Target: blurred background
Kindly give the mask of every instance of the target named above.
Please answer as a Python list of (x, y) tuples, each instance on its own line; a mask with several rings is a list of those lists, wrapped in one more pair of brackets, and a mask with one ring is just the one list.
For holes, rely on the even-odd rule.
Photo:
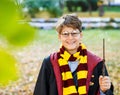
[(120, 36), (120, 0), (1, 0), (0, 7), (0, 95), (33, 95), (35, 85), (43, 59), (52, 53), (58, 50), (60, 46), (60, 43), (57, 37), (57, 34), (55, 29), (56, 23), (59, 17), (65, 14), (73, 14), (77, 15), (82, 22), (83, 39), (82, 41), (87, 47), (91, 51), (102, 58), (103, 56), (103, 37), (105, 40), (105, 51), (106, 65), (113, 84), (115, 89), (114, 94), (116, 95), (120, 95), (120, 40), (119, 42)]

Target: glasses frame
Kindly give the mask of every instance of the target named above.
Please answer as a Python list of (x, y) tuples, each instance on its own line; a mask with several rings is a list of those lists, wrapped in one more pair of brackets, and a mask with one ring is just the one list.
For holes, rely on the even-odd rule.
[(64, 37), (69, 37), (71, 35), (73, 37), (77, 37), (80, 33), (81, 32), (77, 29), (75, 30), (74, 30), (71, 32), (65, 31), (61, 33), (60, 34)]

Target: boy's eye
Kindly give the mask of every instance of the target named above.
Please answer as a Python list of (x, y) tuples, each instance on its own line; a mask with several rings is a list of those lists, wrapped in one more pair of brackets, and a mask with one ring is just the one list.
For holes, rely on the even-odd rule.
[(64, 33), (61, 35), (69, 35), (69, 33)]
[(79, 33), (71, 33), (71, 35), (75, 35)]
[(75, 30), (71, 32), (67, 32), (67, 31), (61, 33), (62, 36), (63, 34), (63, 37), (68, 37), (70, 35), (74, 37), (76, 37), (81, 33), (79, 31)]

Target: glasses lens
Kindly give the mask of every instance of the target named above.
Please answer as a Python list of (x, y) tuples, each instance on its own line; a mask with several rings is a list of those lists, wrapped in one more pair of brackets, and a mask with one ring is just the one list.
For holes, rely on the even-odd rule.
[(74, 37), (78, 36), (79, 32), (74, 32), (70, 34), (73, 36)]
[(61, 35), (64, 35), (62, 36), (67, 37), (71, 34), (71, 36), (75, 37), (79, 35), (77, 34), (81, 34), (80, 33), (79, 31), (74, 31), (76, 30), (72, 31), (71, 33), (67, 32), (62, 32)]

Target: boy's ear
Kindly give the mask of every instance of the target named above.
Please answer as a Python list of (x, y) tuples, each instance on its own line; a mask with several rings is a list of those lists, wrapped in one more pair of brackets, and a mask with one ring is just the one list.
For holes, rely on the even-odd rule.
[(59, 33), (58, 34), (58, 39), (61, 39), (61, 37)]

